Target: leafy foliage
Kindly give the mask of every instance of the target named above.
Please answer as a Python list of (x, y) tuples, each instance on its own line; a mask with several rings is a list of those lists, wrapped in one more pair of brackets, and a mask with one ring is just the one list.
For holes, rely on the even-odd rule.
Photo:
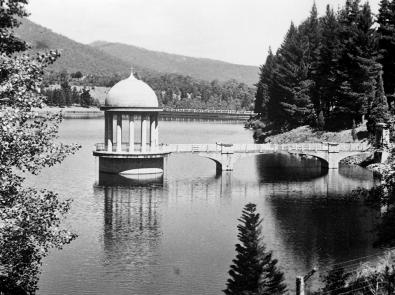
[(362, 263), (352, 271), (346, 272), (344, 267), (335, 267), (329, 271), (327, 276), (324, 279), (325, 286), (318, 292), (314, 294), (324, 294), (335, 295), (346, 294), (369, 295), (377, 295), (392, 294), (395, 290), (395, 265), (394, 252), (388, 251), (377, 262), (371, 263)]
[(266, 251), (265, 247), (262, 243), (261, 238), (261, 224), (262, 220), (259, 213), (256, 213), (256, 204), (249, 203), (244, 207), (238, 228), (239, 233), (238, 238), (241, 244), (236, 244), (236, 250), (237, 254), (229, 272), (230, 278), (227, 283), (227, 287), (224, 291), (225, 294), (268, 294), (284, 294), (287, 288), (283, 282), (284, 278), (282, 272), (276, 268), (277, 260), (272, 258), (272, 253)]
[[(42, 258), (46, 256), (50, 248), (60, 248), (75, 238), (74, 234), (67, 230), (61, 228), (61, 220), (68, 210), (70, 205), (69, 201), (61, 202), (55, 193), (44, 190), (39, 191), (33, 188), (28, 188), (23, 184), (24, 179), (20, 172), (29, 172), (37, 175), (41, 168), (51, 166), (62, 161), (69, 154), (75, 152), (78, 147), (73, 145), (65, 145), (56, 141), (58, 125), (61, 121), (60, 115), (38, 116), (34, 109), (42, 107), (44, 98), (40, 93), (40, 88), (45, 67), (53, 63), (60, 54), (53, 51), (32, 56), (25, 54), (11, 55), (12, 52), (22, 50), (23, 46), (15, 46), (24, 42), (18, 41), (13, 37), (2, 40), (2, 45), (0, 53), (0, 197), (0, 266), (2, 270), (0, 276), (0, 292), (7, 294), (16, 294), (33, 293), (37, 288), (37, 284)], [(7, 19), (14, 25), (6, 27), (8, 36), (14, 36), (11, 29), (17, 25), (16, 16), (27, 16), (24, 7), (25, 1), (1, 1), (0, 19)], [(12, 9), (2, 9), (5, 7), (12, 7)]]

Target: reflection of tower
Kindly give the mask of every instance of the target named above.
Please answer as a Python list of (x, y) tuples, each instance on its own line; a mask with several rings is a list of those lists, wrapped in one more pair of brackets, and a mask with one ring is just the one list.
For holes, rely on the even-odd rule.
[(149, 264), (157, 253), (156, 251), (161, 234), (159, 224), (158, 209), (161, 198), (160, 193), (161, 188), (149, 187), (123, 188), (117, 187), (104, 187), (104, 250), (106, 257), (108, 263), (117, 267), (132, 264)]

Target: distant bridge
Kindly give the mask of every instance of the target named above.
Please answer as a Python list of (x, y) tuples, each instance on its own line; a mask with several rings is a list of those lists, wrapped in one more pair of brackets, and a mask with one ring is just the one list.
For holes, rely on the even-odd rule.
[(257, 115), (252, 111), (246, 111), (224, 110), (197, 109), (190, 109), (168, 108), (165, 107), (160, 114), (161, 118), (190, 118), (213, 119), (236, 120), (244, 120), (242, 121), (248, 120), (252, 116)]
[(271, 144), (171, 144), (162, 146), (162, 148), (170, 153), (189, 153), (208, 158), (215, 162), (218, 171), (232, 171), (236, 161), (243, 157), (254, 155), (281, 152), (285, 152), (295, 154), (311, 156), (320, 159), (324, 168), (337, 169), (341, 160), (348, 157), (367, 152), (370, 146), (366, 143), (301, 143), (279, 144)]

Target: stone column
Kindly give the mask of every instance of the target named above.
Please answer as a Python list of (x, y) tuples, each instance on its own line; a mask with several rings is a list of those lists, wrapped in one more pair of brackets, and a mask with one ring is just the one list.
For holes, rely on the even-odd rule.
[(107, 145), (108, 141), (108, 115), (109, 115), (106, 111), (104, 114), (104, 128), (105, 132), (104, 139), (104, 145)]
[(159, 113), (156, 113), (155, 116), (155, 129), (154, 138), (155, 146), (157, 147), (159, 144), (159, 136), (158, 121)]
[(113, 115), (112, 113), (108, 113), (107, 116), (107, 120), (106, 124), (107, 130), (107, 151), (112, 152), (113, 144)]
[(117, 145), (116, 150), (117, 152), (121, 152), (122, 150), (122, 114), (117, 114), (117, 130), (116, 134), (117, 138)]
[(143, 114), (141, 116), (141, 152), (146, 152), (146, 145), (147, 141), (146, 137), (147, 133), (147, 123), (146, 116), (147, 115)]
[(155, 136), (156, 132), (155, 125), (155, 114), (151, 114), (150, 117), (150, 145), (151, 151), (155, 150), (156, 148)]
[(134, 150), (134, 116), (133, 114), (129, 114), (129, 152), (133, 152)]

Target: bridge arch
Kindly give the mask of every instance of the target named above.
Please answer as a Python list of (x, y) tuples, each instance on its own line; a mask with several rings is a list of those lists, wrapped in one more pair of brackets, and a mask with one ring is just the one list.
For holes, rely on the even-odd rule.
[(254, 156), (269, 154), (288, 154), (293, 155), (306, 156), (315, 158), (321, 162), (322, 167), (328, 168), (328, 163), (327, 159), (321, 156), (308, 154), (306, 153), (287, 152), (267, 152), (245, 153), (222, 154), (218, 154), (214, 155), (212, 154), (198, 153), (197, 155), (211, 160), (215, 162), (217, 172), (224, 171), (229, 171), (233, 170), (235, 163), (239, 160), (243, 158)]
[(229, 171), (233, 169), (234, 164), (241, 158), (263, 154), (276, 153), (282, 153), (302, 155), (317, 158), (322, 164), (322, 166), (331, 169), (339, 169), (339, 161), (347, 157), (363, 153), (368, 150), (369, 145), (365, 143), (323, 143), (267, 144), (217, 144), (192, 144), (170, 145), (170, 152), (181, 153), (190, 153), (210, 159), (216, 163), (217, 170)]

